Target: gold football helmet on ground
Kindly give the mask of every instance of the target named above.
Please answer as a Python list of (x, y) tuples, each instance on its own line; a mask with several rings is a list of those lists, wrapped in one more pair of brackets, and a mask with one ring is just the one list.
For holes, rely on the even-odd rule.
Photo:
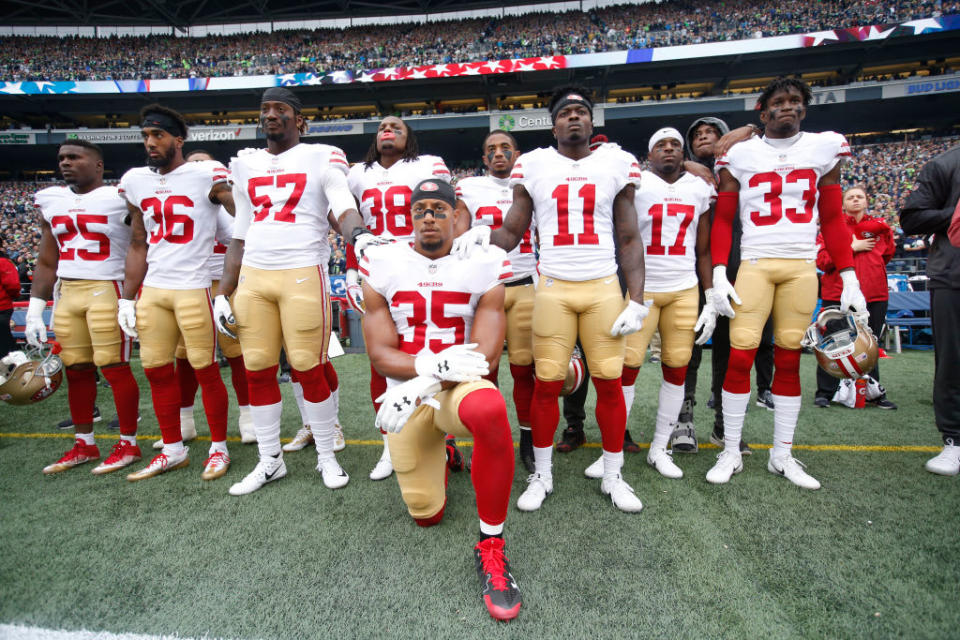
[(864, 319), (851, 312), (845, 312), (835, 308), (827, 308), (820, 312), (815, 322), (808, 328), (802, 341), (802, 345), (813, 349), (821, 368), (836, 379), (865, 377), (876, 365), (878, 358), (878, 345), (875, 337)]
[(57, 343), (46, 343), (40, 348), (28, 347), (24, 350), (11, 352), (0, 361), (0, 399), (12, 405), (29, 405), (40, 401), (52, 395), (61, 385), (63, 378), (63, 365), (60, 357), (55, 353), (59, 351)]

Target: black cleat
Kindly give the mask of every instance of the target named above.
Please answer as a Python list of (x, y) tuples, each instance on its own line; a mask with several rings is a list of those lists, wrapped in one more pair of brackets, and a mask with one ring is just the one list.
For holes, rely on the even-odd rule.
[[(74, 423), (72, 418), (67, 418), (57, 424), (57, 428), (61, 430), (68, 430), (74, 428)], [(95, 406), (93, 412), (93, 423), (101, 422), (102, 418), (99, 408)]]
[[(722, 422), (715, 423), (710, 439), (711, 443), (721, 448), (725, 447), (724, 432)], [(752, 455), (753, 451), (742, 438), (739, 444), (740, 455)]]
[(520, 428), (520, 434), (519, 451), (520, 459), (527, 472), (531, 474), (535, 472), (535, 459), (533, 449), (532, 430)]
[(454, 437), (449, 437), (445, 439), (447, 468), (452, 472), (459, 472), (465, 469), (465, 463), (462, 454), (456, 445)]
[(882, 397), (874, 401), (868, 401), (868, 403), (878, 408), (888, 410), (897, 410), (897, 405), (885, 397)]
[(582, 427), (568, 427), (564, 430), (560, 441), (556, 446), (556, 451), (562, 453), (570, 452), (581, 447), (586, 441), (584, 432)]
[(629, 430), (625, 430), (624, 436), (623, 449), (624, 452), (633, 453), (639, 453), (641, 449), (637, 443), (633, 440), (630, 434)]
[(509, 563), (504, 552), (504, 540), (498, 537), (490, 537), (478, 542), (474, 548), (475, 564), (481, 586), (481, 596), (491, 616), (499, 620), (512, 620), (518, 615), (522, 602), (519, 587), (510, 572)]
[(819, 397), (815, 397), (814, 405), (819, 408), (829, 408), (830, 404), (830, 399), (823, 397), (817, 396)]

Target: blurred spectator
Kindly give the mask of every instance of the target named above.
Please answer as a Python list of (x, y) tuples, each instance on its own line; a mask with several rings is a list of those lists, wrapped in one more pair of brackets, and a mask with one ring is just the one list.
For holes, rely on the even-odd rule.
[(2, 238), (0, 238), (0, 358), (4, 357), (11, 351), (15, 350), (16, 346), (12, 335), (10, 322), (12, 317), (13, 303), (19, 296), (20, 286), (17, 271), (13, 264), (6, 256), (3, 250)]
[[(960, 2), (919, 0), (836, 0), (812, 3), (805, 0), (672, 0), (667, 2), (619, 5), (585, 12), (544, 13), (398, 24), (374, 24), (343, 29), (287, 30), (191, 38), (162, 35), (99, 38), (38, 36), (8, 36), (0, 38), (0, 81), (152, 79), (301, 73), (416, 66), (447, 63), (588, 53), (741, 39), (901, 22), (960, 11)], [(927, 73), (944, 73), (946, 65), (926, 67)]]
[[(867, 213), (867, 198), (865, 189), (859, 185), (847, 189), (843, 196), (843, 209), (848, 229), (851, 235), (851, 245), (854, 256), (854, 269), (867, 302), (870, 328), (879, 341), (885, 321), (889, 297), (886, 270), (886, 265), (894, 254), (894, 243), (892, 230), (882, 218)], [(820, 235), (817, 239), (818, 246), (817, 267), (823, 272), (820, 279), (823, 307), (839, 307), (842, 288), (841, 278)], [(814, 404), (819, 407), (828, 407), (839, 386), (839, 380), (817, 367), (817, 389)], [(897, 409), (896, 405), (884, 395), (872, 401), (877, 407), (884, 409)], [(879, 382), (879, 363), (868, 374)]]

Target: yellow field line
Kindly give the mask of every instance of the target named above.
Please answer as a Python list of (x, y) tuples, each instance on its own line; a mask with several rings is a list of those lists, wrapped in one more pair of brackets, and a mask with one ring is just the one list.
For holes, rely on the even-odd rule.
[[(941, 447), (933, 446), (903, 445), (846, 445), (838, 444), (816, 445), (807, 445), (799, 444), (792, 447), (796, 450), (839, 452), (911, 452), (934, 453), (941, 451)], [(70, 433), (0, 433), (0, 438), (38, 438), (72, 439), (74, 435)], [(345, 440), (348, 445), (375, 446), (382, 445), (382, 440)], [(156, 440), (160, 438), (160, 434), (150, 435), (141, 435), (136, 436), (138, 440)], [(750, 447), (756, 449), (769, 449), (772, 445), (760, 443), (750, 443)], [(103, 440), (116, 440), (119, 435), (111, 435), (101, 434), (94, 437)], [(699, 447), (710, 449), (719, 449), (713, 443), (702, 443)], [(600, 443), (586, 443), (583, 447), (592, 448), (600, 448)], [(458, 446), (472, 446), (472, 441), (457, 441)], [(240, 442), (240, 437), (227, 437), (228, 442)], [(210, 437), (202, 436), (196, 439), (202, 441), (209, 441)], [(281, 438), (281, 442), (285, 443), (290, 442), (292, 438)], [(650, 448), (648, 443), (638, 445), (642, 448)]]

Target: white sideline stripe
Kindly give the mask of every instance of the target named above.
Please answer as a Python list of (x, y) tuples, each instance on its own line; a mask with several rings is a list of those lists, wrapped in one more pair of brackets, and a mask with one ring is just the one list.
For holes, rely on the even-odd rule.
[[(118, 634), (105, 631), (91, 631), (83, 630), (75, 631), (59, 630), (19, 625), (0, 624), (0, 640), (175, 640), (195, 640), (179, 635), (151, 635), (127, 633)], [(209, 636), (205, 636), (201, 640), (214, 640)]]

